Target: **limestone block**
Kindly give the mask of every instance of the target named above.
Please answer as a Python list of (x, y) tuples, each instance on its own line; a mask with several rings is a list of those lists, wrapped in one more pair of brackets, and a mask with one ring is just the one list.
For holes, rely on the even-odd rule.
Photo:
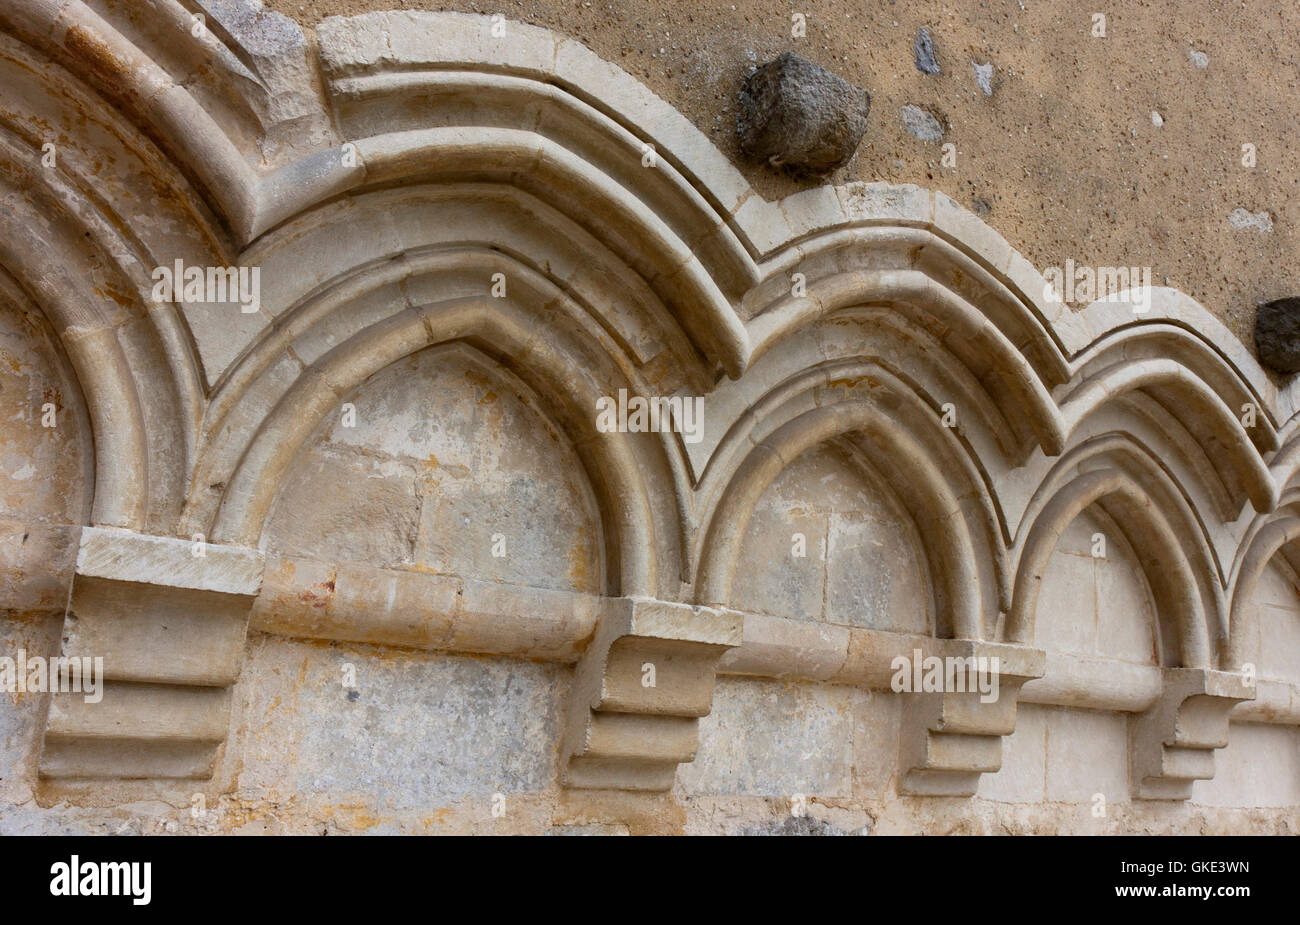
[[(1016, 704), (1022, 684), (1043, 675), (1046, 655), (1042, 650), (970, 640), (936, 640), (923, 651), (926, 657), (962, 659), (967, 673), (956, 685), (966, 689), (903, 693), (900, 747), (901, 792), (920, 795), (971, 796), (977, 791), (981, 774), (1000, 769), (1002, 737), (1013, 734), (1016, 724)], [(978, 691), (979, 681), (971, 669), (976, 667), (997, 677), (997, 694), (991, 697)]]
[(76, 556), (78, 527), (9, 520), (0, 520), (0, 611), (25, 612), (62, 612), (65, 607)]
[(1254, 688), (1246, 684), (1245, 676), (1230, 672), (1190, 668), (1171, 668), (1164, 671), (1164, 685), (1159, 701), (1150, 709), (1129, 719), (1131, 777), (1134, 798), (1164, 800), (1184, 800), (1191, 797), (1194, 781), (1214, 778), (1214, 750), (1227, 747), (1229, 735), (1229, 714), (1236, 704), (1255, 699)]
[(699, 718), (710, 712), (718, 658), (742, 642), (742, 620), (733, 612), (644, 599), (624, 598), (606, 600), (594, 638), (575, 670), (563, 756), (564, 778), (567, 786), (584, 789), (666, 790), (672, 788), (677, 764), (694, 759)]
[(913, 185), (897, 185), (882, 183), (870, 183), (852, 182), (836, 188), (844, 214), (851, 222), (890, 222), (900, 224), (928, 224), (932, 218), (931, 195), (929, 191)]
[(1049, 712), (1047, 724), (1046, 786), (1045, 799), (1054, 802), (1089, 804), (1099, 792), (1108, 803), (1124, 802), (1128, 799), (1127, 718), (1122, 714), (1092, 711), (1056, 709)]
[[(892, 761), (896, 752), (892, 747), (897, 735), (897, 714), (873, 695), (843, 685), (816, 685), (756, 679), (720, 679), (712, 713), (700, 721), (699, 757), (680, 770), (680, 789), (687, 794), (749, 795), (776, 798), (788, 812), (797, 795), (844, 798), (853, 792), (855, 774), (870, 773), (857, 768), (856, 756), (865, 752), (870, 761)], [(858, 736), (865, 738), (858, 749)]]
[(1279, 808), (1300, 805), (1300, 731), (1293, 726), (1264, 725), (1251, 722), (1237, 722), (1238, 712), (1234, 711), (1229, 745), (1215, 754), (1216, 773), (1213, 779), (1199, 781), (1194, 786), (1191, 802), (1199, 806), (1222, 807), (1256, 807)]
[(393, 569), (382, 569), (355, 562), (328, 562), (287, 556), (269, 561), (265, 583), (250, 615), (253, 629), (288, 636), (571, 661), (575, 661), (594, 630), (600, 598), (587, 594)]
[(272, 636), (252, 635), (248, 659), (236, 689), (241, 706), (229, 748), (239, 755), (238, 787), (248, 798), (287, 801), (315, 794), (327, 803), (359, 803), (367, 817), (400, 811), (435, 817), (456, 800), (477, 800), (479, 817), (491, 819), (492, 794), (501, 793), (513, 817), (522, 794), (548, 791), (555, 783), (555, 750), (560, 730), (564, 691), (570, 672), (562, 666), (509, 658), (489, 659), (351, 645), (329, 646)]
[(239, 674), (249, 610), (262, 582), (262, 555), (255, 550), (138, 534), (115, 528), (86, 527), (82, 532), (63, 635), (62, 656), (102, 661), (102, 698), (94, 701), (80, 693), (56, 693), (52, 698), (39, 770), (46, 777), (208, 777), (217, 752), (227, 733), (230, 701), (229, 690)]
[(1016, 730), (1004, 739), (1001, 766), (996, 772), (981, 775), (976, 796), (1003, 803), (1039, 803), (1045, 799), (1047, 769), (1047, 728), (1054, 711), (1022, 702), (1017, 711)]
[(831, 678), (843, 667), (847, 654), (850, 631), (845, 627), (752, 614), (743, 614), (742, 645), (723, 654), (718, 665), (722, 673), (771, 677), (793, 676), (806, 679), (823, 680)]

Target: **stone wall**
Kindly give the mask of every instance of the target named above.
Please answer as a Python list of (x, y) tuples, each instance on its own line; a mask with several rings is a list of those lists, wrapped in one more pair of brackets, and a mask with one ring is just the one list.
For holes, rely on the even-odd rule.
[[(0, 696), (0, 832), (647, 833), (1293, 832), (1300, 821), (1300, 511), (1296, 384), (1272, 382), (1246, 348), (1185, 294), (1157, 288), (1148, 313), (1108, 300), (1076, 313), (1046, 299), (1043, 277), (989, 227), (938, 192), (880, 184), (828, 185), (769, 203), (686, 121), (629, 77), (565, 37), (511, 23), (498, 43), (489, 16), (378, 14), (322, 22), (314, 40), (243, 1), (204, 5), (221, 30), (198, 29), (178, 2), (149, 23), (83, 4), (21, 0), (0, 12), (0, 77), (19, 107), (0, 137), (0, 426), (0, 656), (104, 658), (102, 697), (17, 690)], [(258, 302), (155, 297), (153, 270), (188, 264), (260, 270)], [(700, 400), (700, 432), (601, 428), (597, 402), (616, 395)], [(996, 690), (899, 689), (915, 659), (967, 659)], [(86, 43), (103, 48), (107, 71), (86, 64)]]

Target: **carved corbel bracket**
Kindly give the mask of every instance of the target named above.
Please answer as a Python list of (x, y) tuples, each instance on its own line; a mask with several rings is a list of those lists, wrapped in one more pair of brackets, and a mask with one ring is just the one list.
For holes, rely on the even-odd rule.
[(698, 718), (710, 713), (719, 658), (742, 641), (743, 618), (735, 612), (639, 598), (620, 598), (604, 601), (595, 636), (576, 667), (563, 755), (564, 785), (575, 788), (662, 791), (672, 789), (677, 764), (694, 760), (698, 741)]
[(973, 640), (934, 639), (922, 650), (904, 655), (913, 674), (917, 652), (923, 660), (918, 677), (924, 682), (937, 665), (943, 665), (944, 690), (915, 690), (914, 684), (902, 694), (900, 745), (901, 793), (934, 796), (973, 796), (982, 774), (1000, 770), (1002, 738), (1014, 732), (1018, 697), (1023, 684), (1045, 673), (1045, 653), (1039, 649)]
[(263, 558), (256, 550), (144, 535), (121, 529), (86, 527), (82, 531), (61, 648), (63, 658), (102, 660), (102, 689), (97, 700), (77, 692), (52, 694), (40, 762), (40, 775), (52, 778), (203, 778), (211, 775), (216, 755), (228, 732), (230, 691), (240, 672), (249, 612), (262, 580)]
[(1248, 685), (1243, 674), (1198, 668), (1168, 668), (1163, 670), (1162, 692), (1157, 702), (1149, 710), (1129, 718), (1131, 778), (1135, 799), (1184, 800), (1190, 798), (1195, 780), (1208, 780), (1214, 777), (1214, 750), (1228, 745), (1230, 711), (1237, 703), (1255, 699), (1255, 688)]

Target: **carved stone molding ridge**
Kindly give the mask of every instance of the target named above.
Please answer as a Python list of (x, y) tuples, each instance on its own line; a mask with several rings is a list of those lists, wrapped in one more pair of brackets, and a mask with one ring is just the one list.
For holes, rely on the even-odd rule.
[(742, 641), (743, 619), (737, 612), (640, 598), (618, 598), (605, 601), (594, 637), (575, 670), (563, 756), (564, 783), (572, 788), (665, 791), (672, 788), (677, 764), (694, 760), (698, 739), (698, 719), (710, 713), (719, 658)]
[[(1044, 676), (1045, 651), (1033, 648), (972, 640), (934, 640), (934, 644), (923, 651), (924, 658), (961, 659), (960, 690), (903, 692), (900, 737), (900, 791), (908, 795), (971, 797), (976, 792), (981, 774), (995, 772), (1001, 768), (1002, 738), (1014, 733), (1020, 688), (1028, 681)], [(996, 675), (995, 694), (982, 692), (977, 672), (985, 672), (983, 691), (992, 689), (992, 675)]]
[(144, 535), (123, 529), (87, 527), (82, 531), (62, 640), (62, 656), (103, 659), (103, 698), (94, 702), (77, 692), (52, 696), (40, 765), (42, 777), (203, 778), (211, 775), (214, 759), (228, 732), (230, 691), (240, 672), (249, 611), (261, 584), (263, 562), (256, 550)]
[(1228, 746), (1229, 713), (1237, 704), (1255, 699), (1255, 690), (1242, 674), (1201, 668), (1168, 668), (1163, 670), (1163, 690), (1152, 708), (1129, 719), (1131, 776), (1134, 796), (1141, 799), (1182, 800), (1190, 798), (1194, 781), (1212, 779), (1215, 771), (1214, 750)]

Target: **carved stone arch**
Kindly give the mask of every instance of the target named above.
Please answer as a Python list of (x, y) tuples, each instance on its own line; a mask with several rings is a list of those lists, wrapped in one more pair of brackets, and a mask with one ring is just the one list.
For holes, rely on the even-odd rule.
[[(112, 257), (74, 215), (50, 198), (48, 211), (38, 216), (17, 205), (0, 213), (0, 265), (48, 319), (76, 374), (89, 411), (95, 450), (94, 500), (90, 522), (134, 529), (166, 529), (174, 519), (186, 467), (190, 464), (198, 403), (197, 375), (183, 326), (169, 305), (149, 309)], [(35, 196), (44, 185), (35, 183), (25, 192)]]
[[(68, 68), (161, 143), (239, 234), (252, 225), (256, 207), (254, 203), (255, 175), (228, 134), (204, 106), (183, 87), (185, 76), (179, 81), (140, 47), (81, 0), (65, 3), (42, 0), (18, 0), (4, 9), (4, 22), (8, 29)], [(177, 23), (168, 23), (174, 40), (186, 42), (189, 31)]]
[(1049, 487), (1022, 524), (1017, 545), (1015, 581), (1012, 606), (1007, 616), (1003, 638), (1016, 644), (1032, 645), (1037, 595), (1047, 564), (1062, 532), (1082, 511), (1099, 502), (1113, 521), (1127, 531), (1130, 546), (1138, 553), (1147, 581), (1153, 592), (1162, 632), (1177, 635), (1172, 647), (1166, 639), (1164, 659), (1175, 659), (1174, 667), (1209, 668), (1214, 657), (1201, 588), (1177, 534), (1148, 492), (1121, 468), (1093, 468)]
[[(954, 386), (963, 382), (959, 376), (932, 375), (933, 358), (913, 355), (906, 345), (876, 331), (870, 336), (848, 338), (849, 345), (834, 343), (840, 332), (809, 340), (800, 347), (792, 341), (760, 360), (752, 380), (722, 386), (713, 405), (715, 431), (704, 444), (706, 459), (695, 494), (702, 522), (694, 540), (696, 555), (701, 563), (710, 553), (709, 525), (731, 484), (755, 445), (806, 410), (862, 401), (875, 405), (915, 442), (952, 487), (975, 550), (974, 563), (984, 610), (997, 613), (1010, 604), (1010, 587), (1006, 525), (970, 436), (980, 428), (959, 417), (952, 427), (943, 423), (952, 406), (942, 400), (954, 393), (930, 391), (932, 385)], [(853, 445), (874, 459), (881, 452), (854, 438)], [(892, 485), (908, 481), (901, 472), (886, 481)], [(802, 359), (810, 362), (804, 369), (797, 365)], [(797, 371), (781, 378), (792, 365)]]
[(1285, 491), (1277, 508), (1266, 515), (1258, 515), (1254, 518), (1240, 544), (1237, 559), (1233, 564), (1230, 592), (1231, 609), (1228, 624), (1228, 638), (1218, 666), (1225, 671), (1241, 671), (1247, 656), (1246, 645), (1254, 628), (1255, 610), (1251, 605), (1251, 597), (1260, 578), (1276, 556), (1281, 556), (1293, 573), (1300, 564), (1300, 488), (1292, 487)]
[(758, 355), (802, 326), (854, 306), (880, 303), (894, 306), (901, 312), (918, 314), (917, 326), (940, 337), (943, 346), (956, 362), (962, 363), (990, 394), (994, 403), (1003, 409), (1018, 408), (1022, 414), (1009, 416), (1021, 453), (1026, 455), (1035, 442), (1041, 442), (1051, 452), (1058, 451), (1062, 441), (1057, 409), (1043, 383), (1019, 349), (974, 306), (921, 271), (908, 269), (850, 272), (808, 283), (808, 297), (789, 297), (750, 320), (747, 325)]
[[(609, 350), (631, 373), (659, 380), (656, 385), (669, 391), (684, 387), (703, 392), (712, 383), (715, 371), (639, 272), (568, 216), (513, 184), (472, 182), (412, 183), (350, 195), (313, 209), (260, 240), (244, 254), (244, 261), (261, 266), (268, 280), (262, 306), (274, 324), (252, 333), (244, 354), (260, 350), (259, 341), (285, 337), (333, 308), (327, 304), (350, 276), (381, 272), (412, 290), (412, 298), (426, 297), (417, 288), (444, 287), (440, 297), (489, 291), (499, 270), (511, 286), (523, 286), (540, 315), (579, 316), (593, 336), (611, 342)], [(248, 374), (248, 363), (240, 361), (223, 370), (223, 379)], [(444, 261), (440, 274), (424, 269), (439, 253)], [(221, 380), (218, 393), (230, 390)], [(492, 257), (501, 265), (488, 267)]]
[(1153, 506), (1170, 524), (1195, 574), (1200, 597), (1205, 605), (1208, 633), (1218, 652), (1226, 635), (1227, 600), (1225, 592), (1229, 576), (1213, 534), (1214, 519), (1211, 511), (1206, 511), (1205, 496), (1194, 496), (1189, 485), (1179, 474), (1169, 448), (1158, 443), (1145, 443), (1139, 431), (1103, 430), (1089, 435), (1056, 461), (1048, 472), (1036, 480), (1037, 490), (1018, 517), (1015, 542), (1011, 554), (1014, 569), (1018, 571), (1029, 530), (1044, 508), (1060, 490), (1078, 474), (1100, 469), (1119, 470), (1149, 497)]
[(1258, 412), (1255, 425), (1244, 429), (1259, 454), (1265, 454), (1278, 449), (1279, 441), (1272, 410), (1274, 395), (1267, 380), (1262, 381), (1229, 362), (1216, 345), (1180, 325), (1153, 320), (1142, 321), (1142, 315), (1134, 315), (1127, 323), (1098, 338), (1091, 347), (1072, 360), (1073, 379), (1086, 379), (1116, 365), (1146, 360), (1172, 361), (1195, 375), (1240, 420), (1248, 404), (1253, 404)]
[(932, 579), (939, 635), (971, 639), (982, 638), (981, 605), (974, 547), (959, 499), (942, 470), (907, 428), (887, 408), (873, 402), (851, 400), (821, 406), (795, 415), (757, 442), (728, 478), (708, 517), (694, 599), (703, 606), (727, 606), (739, 546), (754, 505), (772, 480), (805, 450), (842, 435), (855, 434), (869, 442), (875, 464), (892, 481), (907, 471), (908, 477), (897, 483), (900, 499), (918, 525)]
[(1131, 392), (1146, 392), (1190, 433), (1221, 480), (1231, 504), (1238, 510), (1248, 499), (1257, 511), (1266, 511), (1274, 505), (1276, 488), (1259, 452), (1239, 420), (1220, 397), (1203, 380), (1176, 361), (1165, 359), (1146, 359), (1133, 362), (1116, 362), (1072, 383), (1061, 397), (1061, 406), (1068, 432), (1073, 433), (1084, 418)]
[[(4, 264), (49, 318), (82, 382), (94, 424), (96, 453), (95, 508), (89, 522), (168, 532), (174, 525), (197, 438), (203, 402), (200, 365), (191, 331), (197, 314), (152, 299), (152, 268), (180, 259), (193, 266), (221, 263), (231, 248), (200, 199), (148, 136), (78, 77), (80, 61), (44, 54), (45, 43), (31, 32), (26, 42), (0, 36), (0, 78), (17, 101), (0, 122), (0, 162), (8, 178)], [(21, 4), (0, 13), (0, 18), (26, 15), (37, 5)]]
[(95, 481), (94, 432), (85, 396), (76, 370), (62, 340), (58, 337), (48, 316), (29, 296), (27, 291), (0, 265), (0, 311), (11, 312), (13, 319), (29, 326), (35, 333), (44, 365), (57, 389), (51, 394), (41, 394), (39, 404), (27, 411), (33, 421), (44, 417), (46, 404), (53, 404), (58, 425), (72, 430), (79, 457), (74, 464), (81, 478), (80, 490), (60, 499), (69, 524), (82, 525), (92, 523)]
[[(594, 428), (595, 399), (605, 393), (559, 344), (542, 342), (532, 335), (528, 317), (495, 300), (469, 299), (405, 309), (340, 345), (299, 376), (260, 425), (231, 474), (215, 516), (211, 534), (219, 541), (254, 546), (278, 483), (298, 447), (353, 386), (400, 357), (429, 345), (464, 339), (493, 354), (510, 357), (517, 370), (532, 372), (532, 384), (541, 395), (565, 401), (552, 409), (566, 426), (577, 428), (571, 435), (600, 498), (612, 545), (608, 548), (607, 572), (617, 594), (660, 594), (660, 585), (672, 578), (675, 545), (656, 538), (665, 518), (656, 518), (641, 458), (633, 443), (650, 448), (657, 444), (652, 435), (600, 434)], [(660, 574), (664, 554), (669, 554), (666, 577)]]
[[(999, 703), (939, 695), (904, 707), (905, 790), (966, 795), (1000, 762), (1000, 738), (1014, 730), (1018, 686), (1045, 673), (1046, 654), (1020, 643), (1055, 525), (1089, 504), (1103, 505), (1155, 564), (1161, 615), (1180, 624), (1177, 670), (1088, 665), (1030, 689), (1039, 702), (1137, 713), (1134, 778), (1141, 794), (1174, 797), (1208, 771), (1204, 755), (1226, 739), (1226, 707), (1237, 701), (1226, 645), (1222, 562), (1241, 539), (1231, 584), (1234, 615), (1271, 543), (1292, 555), (1292, 498), (1269, 513), (1296, 468), (1300, 384), (1274, 385), (1243, 346), (1186, 295), (1155, 289), (1149, 317), (1100, 302), (1078, 313), (1046, 299), (1043, 277), (998, 234), (941, 192), (886, 184), (826, 186), (767, 202), (683, 116), (574, 40), (512, 22), (509, 42), (487, 41), (491, 17), (397, 12), (327, 20), (312, 43), (286, 19), (249, 26), (254, 4), (221, 0), (207, 30), (192, 31), (190, 0), (155, 0), (148, 18), (93, 0), (13, 0), (0, 6), (0, 67), (21, 77), (19, 113), (0, 116), (4, 198), (45, 219), (31, 244), (21, 219), (0, 219), (0, 288), (47, 313), (85, 393), (97, 457), (92, 525), (81, 533), (67, 651), (109, 650), (114, 659), (105, 712), (52, 710), (41, 769), (49, 776), (204, 777), (224, 737), (249, 625), (293, 636), (577, 663), (560, 764), (572, 786), (667, 790), (697, 747), (696, 721), (709, 712), (716, 671), (887, 689), (885, 651), (1004, 658)], [(511, 588), (353, 562), (265, 562), (258, 548), (266, 516), (296, 450), (359, 382), (430, 345), (456, 343), (479, 351), (527, 380), (571, 438), (600, 502), (606, 573), (600, 593)], [(762, 488), (802, 451), (831, 440), (884, 472), (918, 529), (939, 606), (937, 638), (736, 612), (728, 606), (739, 533)], [(266, 293), (260, 312), (226, 316), (218, 306), (150, 306), (148, 269), (177, 259), (263, 268)], [(623, 390), (706, 401), (706, 438), (599, 433), (593, 400)], [(72, 139), (61, 172), (35, 168), (45, 115)], [(643, 688), (638, 669), (657, 659), (666, 684)], [(495, 273), (508, 278), (508, 297), (485, 294)], [(1240, 424), (1244, 403), (1259, 403), (1260, 425)], [(958, 427), (938, 423), (946, 402), (959, 407)]]

